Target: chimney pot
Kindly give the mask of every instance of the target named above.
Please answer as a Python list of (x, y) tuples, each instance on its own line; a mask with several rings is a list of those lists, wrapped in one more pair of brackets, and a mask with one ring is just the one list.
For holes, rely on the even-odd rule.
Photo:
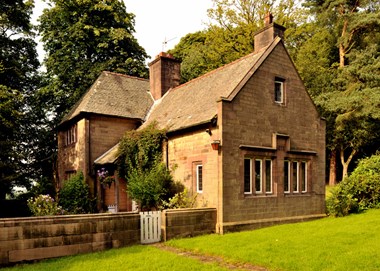
[(264, 22), (265, 26), (267, 26), (273, 23), (273, 15), (269, 12), (267, 12), (266, 17), (265, 15)]

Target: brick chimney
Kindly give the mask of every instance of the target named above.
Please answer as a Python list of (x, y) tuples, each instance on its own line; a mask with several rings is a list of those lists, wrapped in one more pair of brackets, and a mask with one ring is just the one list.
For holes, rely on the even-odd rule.
[(277, 24), (273, 22), (273, 15), (269, 12), (265, 15), (264, 22), (264, 28), (258, 31), (254, 34), (254, 48), (255, 52), (259, 51), (263, 48), (269, 45), (277, 36), (281, 38), (282, 40), (284, 37), (284, 33), (286, 29), (285, 27)]
[(175, 59), (172, 55), (162, 52), (149, 64), (150, 86), (150, 90), (153, 97), (156, 100), (160, 99), (170, 88), (174, 88), (180, 84), (180, 61)]

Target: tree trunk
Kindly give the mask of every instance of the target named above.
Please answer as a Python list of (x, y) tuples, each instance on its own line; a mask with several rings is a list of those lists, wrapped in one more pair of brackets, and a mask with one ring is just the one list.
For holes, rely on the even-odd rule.
[(341, 148), (340, 153), (340, 157), (343, 168), (342, 175), (342, 179), (344, 179), (348, 174), (348, 169), (349, 165), (352, 160), (352, 159), (357, 152), (355, 149), (352, 150), (349, 156), (345, 162), (344, 151), (344, 150), (345, 149)]
[(336, 150), (333, 150), (330, 154), (330, 158), (329, 175), (329, 185), (331, 186), (335, 186), (336, 184), (336, 175), (337, 169), (336, 158), (337, 154)]

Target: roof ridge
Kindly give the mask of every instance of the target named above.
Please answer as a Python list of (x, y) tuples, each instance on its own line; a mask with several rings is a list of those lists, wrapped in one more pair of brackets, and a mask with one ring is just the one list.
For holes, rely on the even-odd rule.
[(189, 84), (200, 79), (211, 75), (215, 73), (215, 72), (219, 72), (219, 71), (229, 67), (229, 66), (233, 65), (250, 57), (253, 55), (260, 53), (260, 52), (261, 51), (257, 52), (254, 51), (233, 61), (210, 71), (198, 77), (194, 78), (191, 80), (174, 88), (168, 90), (171, 91), (173, 91)]
[(128, 78), (141, 80), (145, 81), (149, 81), (149, 79), (141, 78), (142, 77), (133, 76), (125, 74), (115, 72), (107, 71), (102, 71), (102, 73), (104, 73), (114, 75), (126, 77)]

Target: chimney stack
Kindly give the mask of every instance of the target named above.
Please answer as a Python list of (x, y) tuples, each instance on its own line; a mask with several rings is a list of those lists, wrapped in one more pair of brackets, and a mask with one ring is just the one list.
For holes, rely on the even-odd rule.
[(283, 39), (286, 28), (273, 22), (273, 15), (269, 12), (265, 15), (264, 22), (264, 27), (258, 31), (254, 34), (254, 48), (255, 52), (257, 52), (269, 45), (277, 36)]
[(175, 59), (172, 55), (162, 52), (149, 64), (150, 86), (150, 90), (153, 97), (156, 100), (160, 99), (170, 88), (174, 88), (180, 84), (180, 61)]

